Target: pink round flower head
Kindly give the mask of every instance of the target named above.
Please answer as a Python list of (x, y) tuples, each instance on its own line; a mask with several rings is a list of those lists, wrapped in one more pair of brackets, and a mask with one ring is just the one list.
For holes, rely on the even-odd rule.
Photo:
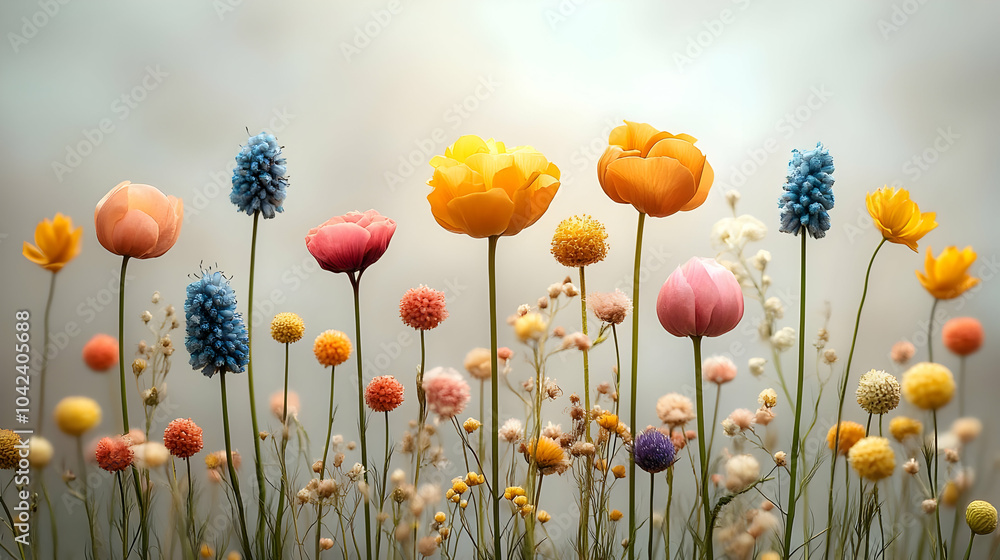
[(423, 380), (423, 387), (429, 409), (443, 418), (451, 418), (461, 413), (471, 398), (470, 386), (458, 372), (450, 368), (437, 367), (427, 372)]
[(656, 411), (658, 416), (662, 422), (672, 428), (677, 427), (682, 427), (696, 418), (693, 402), (687, 397), (678, 393), (668, 393), (660, 398), (657, 402), (656, 407)]
[[(281, 420), (283, 416), (282, 412), (285, 405), (284, 392), (279, 391), (271, 395), (270, 400), (270, 410), (277, 419)], [(298, 394), (293, 391), (289, 391), (287, 401), (287, 415), (290, 417), (297, 417), (300, 405), (300, 399)]]
[(427, 331), (435, 328), (448, 317), (445, 294), (440, 291), (422, 285), (406, 291), (400, 301), (399, 307), (400, 317), (405, 324), (415, 329)]
[(323, 269), (335, 273), (350, 273), (361, 272), (379, 260), (386, 250), (396, 228), (396, 224), (393, 220), (381, 215), (376, 210), (370, 210), (363, 213), (354, 211), (340, 216), (336, 216), (309, 231), (305, 238), (307, 249)]
[(612, 324), (621, 324), (632, 310), (632, 302), (620, 289), (609, 293), (593, 292), (587, 295), (587, 304), (598, 319), (605, 323)]
[(657, 300), (657, 315), (662, 326), (671, 334), (678, 337), (706, 336), (711, 337), (719, 336), (734, 329), (743, 317), (744, 309), (742, 289), (734, 274), (713, 259), (694, 257), (672, 272), (661, 288)]
[(749, 429), (753, 424), (757, 415), (747, 409), (741, 408), (740, 409), (736, 409), (727, 417), (742, 431)]
[(127, 442), (130, 446), (140, 445), (146, 442), (145, 434), (143, 430), (139, 428), (131, 428), (125, 438)]
[(371, 380), (365, 390), (365, 401), (369, 408), (376, 412), (389, 412), (401, 405), (404, 399), (404, 388), (402, 384), (392, 376), (378, 376)]
[(84, 346), (82, 352), (83, 359), (87, 366), (94, 371), (99, 372), (103, 372), (118, 364), (118, 356), (119, 350), (117, 338), (104, 334), (95, 334)]
[(960, 356), (966, 356), (976, 352), (982, 346), (984, 338), (983, 326), (979, 320), (971, 317), (957, 317), (946, 322), (942, 329), (942, 338), (945, 345), (950, 351)]
[(192, 456), (202, 449), (203, 445), (202, 429), (193, 422), (190, 418), (186, 419), (177, 418), (169, 423), (164, 432), (164, 445), (170, 452), (173, 455), (180, 458), (187, 458)]
[(703, 376), (705, 380), (720, 385), (727, 383), (733, 380), (737, 373), (737, 367), (733, 361), (727, 357), (723, 356), (713, 356), (706, 359), (703, 363)]
[(98, 465), (103, 469), (109, 472), (119, 472), (129, 467), (132, 463), (134, 457), (134, 453), (126, 440), (120, 436), (113, 437), (104, 437), (98, 443), (95, 452), (95, 457)]
[(511, 359), (513, 355), (513, 351), (507, 347), (501, 347), (497, 349), (498, 360), (506, 362)]
[(893, 345), (890, 353), (891, 355), (891, 359), (896, 363), (902, 365), (908, 362), (913, 356), (916, 350), (913, 344), (906, 340), (897, 342)]

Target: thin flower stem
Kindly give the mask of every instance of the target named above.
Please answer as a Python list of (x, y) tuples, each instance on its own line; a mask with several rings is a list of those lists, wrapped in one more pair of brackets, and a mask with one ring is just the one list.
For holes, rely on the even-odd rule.
[(976, 535), (974, 532), (970, 532), (970, 537), (965, 554), (964, 555), (964, 560), (969, 560), (971, 553), (974, 539)]
[(496, 249), (499, 236), (489, 236), (488, 263), (490, 319), (491, 353), (491, 402), (492, 406), (491, 417), (491, 435), (492, 451), (491, 455), (493, 499), (493, 526), (494, 558), (499, 560), (502, 556), (500, 522), (500, 495), (499, 472), (499, 420), (498, 359), (497, 355), (498, 345), (496, 299)]
[(226, 371), (220, 372), (222, 405), (224, 435), (226, 450), (227, 464), (234, 495), (237, 505), (240, 524), (240, 535), (244, 552), (248, 559), (253, 560), (251, 542), (248, 536), (245, 511), (233, 460), (231, 438), (229, 423), (228, 402), (226, 387)]
[(796, 504), (797, 469), (799, 454), (801, 415), (804, 379), (804, 360), (806, 289), (806, 249), (807, 233), (804, 228), (799, 231), (801, 237), (800, 258), (800, 277), (798, 347), (798, 362), (796, 396), (795, 413), (791, 458), (787, 512), (784, 542), (784, 553), (786, 560), (792, 555), (792, 534), (794, 523)]
[(255, 468), (258, 490), (258, 513), (257, 536), (258, 541), (263, 547), (266, 505), (266, 489), (260, 445), (259, 429), (256, 411), (253, 370), (253, 327), (254, 321), (253, 310), (256, 243), (260, 211), (254, 211), (249, 270), (247, 331), (248, 329), (248, 353), (247, 376), (249, 395), (249, 403), (255, 458)]
[(283, 552), (282, 535), (282, 523), (285, 506), (285, 499), (287, 488), (287, 472), (285, 463), (288, 429), (287, 416), (289, 365), (289, 349), (290, 343), (285, 342), (283, 401), (281, 417), (282, 423), (280, 461), (281, 476), (277, 514), (272, 538), (273, 548), (272, 553), (281, 557)]
[(52, 300), (53, 300), (56, 278), (57, 274), (54, 271), (51, 276), (43, 319), (43, 341), (39, 374), (39, 383), (38, 414), (35, 415), (38, 419), (38, 425), (37, 432), (41, 434), (46, 414), (44, 404), (46, 375), (48, 358), (49, 332), (49, 320)]
[(937, 535), (937, 542), (940, 552), (940, 559), (944, 560), (948, 557), (943, 538), (940, 519), (940, 502), (937, 485), (939, 473), (939, 457), (938, 434), (937, 412), (935, 408), (932, 412), (934, 434), (934, 469), (933, 478), (931, 481), (931, 490), (934, 498), (937, 502), (937, 507), (935, 507), (935, 516)]
[[(426, 398), (423, 386), (423, 379), (426, 357), (425, 334), (424, 329), (418, 329), (420, 340), (421, 358), (416, 380), (417, 392), (419, 408), (418, 415), (415, 460), (414, 480), (413, 485), (415, 491), (418, 487), (422, 458), (422, 446), (420, 442), (426, 419)], [(416, 524), (412, 529), (411, 539), (412, 543), (412, 557), (416, 559), (417, 549), (417, 540), (418, 528)], [(482, 384), (481, 382), (480, 401), (482, 403)], [(480, 418), (483, 419), (481, 403)], [(480, 443), (482, 443), (482, 435), (480, 431)], [(480, 510), (480, 519), (483, 516)]]
[(324, 445), (323, 457), (319, 474), (321, 480), (325, 477), (326, 469), (325, 471), (332, 433), (332, 428), (334, 408), (334, 391), (335, 387), (334, 380), (335, 366), (331, 366), (331, 374), (329, 407), (328, 418), (328, 427), (325, 446)]
[(122, 525), (121, 530), (122, 552), (122, 558), (126, 558), (129, 556), (128, 543), (128, 512), (126, 504), (124, 483), (123, 485), (121, 475), (121, 471), (116, 472), (116, 477), (119, 489), (122, 512)]
[[(477, 523), (478, 543), (484, 542), (485, 530), (485, 510), (486, 502), (482, 485), (478, 487), (479, 499), (477, 505)], [(484, 401), (485, 387), (485, 381), (480, 379), (479, 402), (480, 404), (479, 417), (481, 421), (485, 419), (485, 405)], [(478, 432), (478, 460), (482, 461), (486, 461), (485, 448), (485, 441), (483, 431), (481, 428)], [(498, 484), (495, 480), (493, 483)]]
[[(586, 552), (589, 548), (589, 510), (590, 502), (589, 497), (592, 491), (593, 481), (593, 472), (592, 455), (585, 456), (585, 490), (581, 505), (578, 534), (580, 543), (580, 550)], [(588, 443), (592, 443), (591, 423), (590, 419), (591, 407), (589, 372), (589, 351), (585, 348), (582, 352), (583, 356), (583, 372), (585, 412), (584, 419), (586, 426), (585, 436)], [(588, 336), (588, 325), (585, 272), (585, 267), (579, 267), (580, 287), (581, 320), (583, 336)]]
[(701, 498), (705, 522), (704, 557), (710, 560), (714, 559), (712, 536), (713, 529), (712, 524), (710, 497), (708, 491), (708, 485), (709, 457), (704, 436), (705, 432), (705, 419), (704, 410), (702, 365), (701, 336), (691, 336), (694, 352), (695, 380), (698, 436), (699, 457), (701, 468)]
[(714, 447), (714, 441), (716, 430), (718, 414), (721, 396), (721, 384), (716, 384), (717, 389), (713, 412), (712, 425), (708, 442), (708, 449), (710, 453)]
[(966, 357), (964, 354), (960, 359), (959, 376), (959, 381), (958, 385), (959, 389), (959, 417), (961, 418), (965, 417), (965, 387)]
[(615, 392), (614, 412), (617, 417), (619, 412), (620, 392), (621, 364), (620, 355), (620, 349), (616, 329), (616, 325), (612, 323), (611, 327), (614, 341), (616, 362), (615, 377)]
[[(367, 439), (366, 437), (367, 427), (364, 401), (363, 365), (361, 340), (360, 297), (359, 293), (361, 273), (356, 274), (352, 272), (349, 276), (352, 285), (354, 297), (355, 317), (356, 358), (357, 368), (359, 425), (364, 482), (368, 484), (369, 471), (368, 466)], [(371, 538), (371, 513), (370, 500), (364, 499), (365, 529), (366, 556), (368, 560), (372, 559)]]
[[(834, 511), (834, 485), (837, 463), (836, 458), (839, 452), (840, 431), (847, 384), (850, 375), (850, 371), (857, 340), (862, 312), (867, 295), (871, 272), (875, 258), (887, 239), (883, 238), (874, 251), (867, 267), (862, 295), (859, 304), (850, 348), (843, 377), (840, 384), (840, 390), (834, 447), (832, 451), (831, 469), (828, 502), (828, 511), (824, 558), (829, 556), (833, 530), (828, 529), (832, 526)], [(800, 339), (803, 333), (799, 333)]]
[(928, 349), (928, 361), (933, 363), (933, 330), (936, 311), (940, 299), (935, 298), (932, 305), (928, 325), (927, 341)]
[[(385, 427), (384, 456), (384, 463), (382, 475), (382, 482), (379, 494), (379, 513), (381, 513), (384, 505), (384, 496), (387, 479), (387, 474), (390, 458), (390, 437), (388, 411), (384, 412)], [(380, 558), (381, 540), (381, 530), (377, 528), (376, 533), (376, 539), (375, 558)]]
[(59, 556), (59, 552), (57, 526), (56, 518), (51, 503), (45, 482), (44, 473), (39, 473), (40, 485), (49, 515), (53, 549), (53, 560), (56, 560)]
[(83, 490), (82, 494), (86, 512), (88, 519), (88, 524), (92, 558), (98, 558), (97, 549), (97, 543), (94, 531), (94, 520), (89, 497), (89, 490), (87, 482), (88, 478), (85, 458), (84, 456), (81, 437), (77, 435), (77, 451), (80, 462), (81, 476), (79, 479)]
[[(630, 389), (630, 428), (633, 442), (636, 436), (636, 413), (639, 337), (639, 314), (640, 304), (639, 300), (641, 251), (645, 213), (639, 211), (636, 236), (632, 294), (633, 301), (631, 382)], [(635, 560), (635, 550), (634, 546), (636, 527), (636, 472), (634, 458), (629, 453), (629, 522), (628, 545), (628, 560)]]
[(187, 477), (188, 490), (187, 497), (187, 507), (188, 513), (187, 517), (189, 537), (191, 538), (192, 547), (196, 546), (196, 539), (194, 519), (194, 513), (193, 484), (193, 480), (191, 472), (190, 457), (185, 458)]
[(648, 547), (647, 551), (649, 560), (653, 560), (653, 538), (654, 534), (653, 519), (653, 510), (655, 478), (655, 474), (650, 473), (649, 514), (647, 522), (649, 524)]

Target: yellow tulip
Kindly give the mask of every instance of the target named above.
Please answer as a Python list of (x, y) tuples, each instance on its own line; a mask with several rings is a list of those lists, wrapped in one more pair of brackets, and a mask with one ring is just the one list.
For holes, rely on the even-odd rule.
[(501, 235), (510, 236), (535, 223), (547, 209), (559, 186), (560, 171), (556, 165), (548, 161), (544, 155), (529, 146), (507, 147), (501, 142), (468, 134), (460, 138), (445, 150), (444, 155), (433, 157), (430, 162), (434, 169), (433, 177), (427, 182), (433, 189), (427, 198), (436, 221), (444, 228), (455, 233), (463, 233), (475, 238), (483, 238)]
[(83, 227), (74, 228), (71, 218), (57, 212), (53, 220), (46, 218), (37, 224), (34, 237), (35, 245), (24, 242), (22, 253), (30, 261), (49, 271), (56, 272), (60, 271), (65, 265), (79, 254)]
[(714, 179), (714, 171), (700, 150), (694, 146), (696, 139), (686, 134), (675, 135), (658, 130), (648, 124), (625, 121), (625, 125), (614, 128), (609, 136), (609, 144), (598, 164), (598, 179), (606, 194), (615, 202), (631, 204), (639, 211), (653, 217), (665, 217), (680, 211), (694, 210), (705, 201)]
[(976, 259), (977, 255), (970, 246), (960, 251), (954, 245), (945, 249), (936, 259), (929, 247), (925, 262), (925, 272), (915, 271), (918, 279), (925, 289), (937, 299), (954, 299), (978, 284), (980, 280), (967, 274), (968, 269)]
[(932, 212), (921, 213), (917, 204), (911, 200), (908, 190), (884, 187), (866, 195), (866, 205), (875, 225), (881, 232), (884, 238), (892, 243), (905, 244), (916, 253), (919, 240), (938, 225), (935, 220), (936, 214)]

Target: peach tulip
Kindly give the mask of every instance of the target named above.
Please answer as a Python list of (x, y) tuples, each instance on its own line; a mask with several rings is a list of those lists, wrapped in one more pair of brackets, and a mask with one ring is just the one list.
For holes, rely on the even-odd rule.
[(153, 186), (124, 181), (116, 186), (102, 198), (96, 207), (94, 217), (98, 240), (105, 249), (117, 255), (142, 259), (159, 257), (168, 251), (175, 243), (179, 235), (183, 219), (183, 200), (172, 196), (167, 196)]
[(678, 337), (720, 336), (736, 327), (744, 313), (743, 295), (740, 284), (732, 273), (713, 259), (694, 257), (671, 273), (659, 292), (656, 308), (660, 323), (668, 332)]
[(353, 212), (334, 217), (317, 227), (310, 229), (305, 239), (307, 249), (323, 269), (335, 273), (343, 272), (347, 273), (362, 272), (369, 266), (379, 260), (386, 250), (396, 228), (395, 221), (380, 214), (373, 209), (363, 213)]

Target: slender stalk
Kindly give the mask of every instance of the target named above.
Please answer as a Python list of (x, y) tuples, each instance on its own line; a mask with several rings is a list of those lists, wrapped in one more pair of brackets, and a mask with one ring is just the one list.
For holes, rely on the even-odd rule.
[[(840, 385), (839, 401), (834, 448), (832, 453), (830, 481), (828, 501), (828, 511), (824, 558), (829, 558), (832, 533), (834, 495), (834, 483), (837, 464), (836, 458), (839, 451), (840, 429), (843, 413), (843, 406), (845, 399), (845, 393), (857, 340), (862, 312), (867, 295), (871, 272), (875, 258), (887, 239), (883, 238), (874, 251), (867, 267), (862, 295), (858, 308), (851, 344), (844, 373)], [(798, 336), (802, 337), (801, 331)]]
[(248, 329), (248, 354), (247, 375), (249, 395), (249, 403), (253, 436), (255, 459), (255, 471), (257, 479), (258, 493), (258, 513), (257, 538), (259, 542), (263, 543), (266, 507), (266, 488), (260, 444), (259, 430), (256, 409), (253, 370), (253, 330), (254, 318), (253, 314), (255, 262), (256, 246), (259, 216), (259, 211), (255, 211), (253, 219), (249, 272), (247, 329)]
[[(483, 543), (485, 539), (485, 524), (486, 516), (485, 511), (486, 503), (483, 485), (478, 485), (478, 491), (479, 499), (477, 505), (477, 525), (478, 543)], [(478, 460), (481, 462), (486, 460), (485, 445), (483, 430), (479, 429), (477, 434), (478, 438)], [(480, 379), (479, 400), (480, 407), (479, 416), (481, 420), (485, 419), (485, 404), (484, 400), (485, 390), (485, 381)]]
[(233, 462), (231, 438), (229, 423), (228, 402), (226, 387), (226, 371), (220, 372), (224, 435), (226, 450), (227, 464), (234, 495), (237, 505), (240, 524), (240, 535), (244, 552), (248, 559), (253, 560), (251, 542), (248, 536), (245, 511), (239, 485), (238, 479)]
[[(636, 413), (639, 339), (639, 311), (640, 307), (639, 296), (639, 283), (642, 241), (645, 213), (639, 211), (636, 236), (632, 294), (633, 301), (631, 382), (630, 389), (630, 423), (631, 435), (634, 442), (636, 435)], [(633, 456), (629, 453), (629, 522), (628, 545), (628, 560), (634, 560), (635, 556), (634, 544), (636, 528), (636, 470)], [(698, 358), (699, 363), (698, 368), (700, 368), (700, 358)], [(700, 430), (700, 434), (705, 433)]]
[(664, 543), (665, 545), (664, 556), (665, 560), (670, 558), (670, 512), (672, 503), (673, 491), (673, 465), (667, 468), (667, 482), (668, 486), (667, 503), (664, 516)]
[(647, 551), (649, 560), (653, 560), (653, 538), (654, 534), (653, 519), (653, 504), (655, 480), (655, 474), (650, 473), (650, 483), (649, 506), (649, 515), (647, 523), (649, 524), (648, 547)]
[(187, 507), (188, 513), (187, 518), (189, 535), (191, 539), (192, 547), (197, 546), (196, 539), (194, 517), (193, 478), (191, 473), (190, 458), (186, 456), (185, 461), (186, 465), (188, 490), (187, 497)]
[(43, 432), (44, 419), (46, 415), (44, 406), (45, 398), (45, 386), (48, 357), (49, 331), (49, 320), (52, 300), (53, 300), (56, 278), (57, 274), (54, 271), (51, 275), (47, 299), (43, 319), (43, 342), (39, 375), (39, 383), (38, 414), (36, 415), (38, 419), (38, 434)]
[[(364, 470), (364, 482), (368, 484), (369, 471), (368, 465), (367, 440), (366, 436), (367, 428), (367, 420), (365, 412), (364, 398), (363, 369), (361, 338), (360, 305), (360, 297), (359, 290), (361, 273), (356, 274), (352, 272), (349, 276), (353, 289), (355, 313), (355, 329), (357, 365), (358, 399), (359, 428), (360, 434), (362, 463)], [(371, 513), (370, 500), (364, 499), (365, 529), (366, 556), (368, 560), (372, 559), (371, 540)]]
[(959, 391), (959, 417), (965, 417), (965, 386), (966, 356), (963, 355), (960, 359), (959, 376), (959, 381), (958, 385)]
[(121, 471), (116, 472), (116, 477), (119, 489), (122, 512), (122, 525), (121, 530), (122, 552), (122, 558), (126, 558), (129, 556), (128, 549), (128, 517), (125, 496), (125, 490), (121, 475)]
[(933, 330), (936, 311), (940, 299), (935, 298), (934, 303), (932, 304), (928, 326), (927, 338), (928, 352), (928, 361), (933, 363)]
[(694, 350), (695, 380), (696, 398), (699, 457), (701, 468), (701, 498), (706, 526), (704, 543), (705, 549), (704, 557), (710, 560), (714, 559), (712, 536), (713, 529), (712, 524), (710, 497), (708, 492), (709, 470), (709, 458), (705, 439), (703, 386), (701, 336), (691, 336)]
[(57, 559), (59, 555), (58, 535), (56, 518), (52, 507), (44, 477), (44, 472), (39, 475), (41, 487), (49, 515), (53, 549), (53, 560)]
[(617, 335), (616, 325), (612, 323), (611, 327), (615, 349), (616, 364), (615, 373), (615, 393), (614, 412), (617, 417), (619, 412), (620, 394), (621, 363), (619, 342)]
[[(327, 461), (331, 438), (334, 408), (334, 378), (335, 366), (331, 366), (331, 372), (330, 393), (328, 419), (328, 427), (319, 476), (320, 480), (324, 479), (326, 475), (325, 468)], [(322, 524), (322, 502), (317, 503), (317, 517), (315, 539), (315, 558), (319, 559), (321, 550), (320, 543)]]
[(806, 280), (806, 249), (807, 233), (804, 228), (799, 231), (801, 237), (800, 256), (800, 277), (798, 347), (798, 362), (796, 396), (795, 415), (793, 432), (787, 512), (784, 539), (784, 554), (786, 559), (790, 558), (792, 550), (791, 544), (796, 505), (797, 468), (799, 461), (799, 445), (804, 377), (804, 364)]
[(971, 532), (969, 542), (964, 556), (964, 560), (969, 560), (971, 553), (974, 539), (976, 535), (974, 532)]
[[(590, 496), (593, 484), (593, 455), (585, 457), (585, 491), (581, 501), (581, 510), (579, 520), (578, 537), (581, 551), (589, 551), (589, 516)], [(592, 443), (591, 421), (591, 404), (589, 374), (589, 351), (585, 348), (582, 352), (583, 356), (583, 373), (585, 410), (584, 421), (586, 425), (585, 435), (587, 443)], [(588, 324), (586, 292), (585, 267), (579, 266), (581, 315), (582, 333), (588, 337)]]
[[(381, 490), (379, 494), (379, 512), (382, 512), (384, 505), (385, 491), (387, 479), (387, 474), (390, 457), (390, 437), (388, 411), (384, 412), (385, 427), (384, 450), (384, 459)], [(376, 541), (375, 558), (380, 558), (381, 538), (381, 531), (377, 526), (376, 531)]]
[(281, 416), (282, 425), (280, 459), (281, 463), (280, 467), (281, 473), (278, 507), (275, 524), (272, 537), (273, 547), (272, 553), (279, 557), (283, 554), (282, 533), (282, 523), (285, 507), (285, 498), (287, 490), (287, 472), (285, 464), (285, 457), (288, 438), (287, 408), (288, 400), (289, 354), (289, 348), (290, 344), (286, 342), (285, 347), (283, 401)]
[(80, 462), (81, 476), (79, 479), (81, 482), (83, 498), (85, 509), (88, 519), (88, 524), (90, 539), (91, 552), (92, 558), (98, 558), (97, 549), (97, 544), (94, 531), (94, 521), (90, 503), (86, 462), (84, 456), (81, 437), (77, 435), (77, 450)]
[[(425, 368), (426, 355), (425, 334), (424, 329), (418, 329), (420, 336), (421, 359), (416, 381), (418, 401), (419, 405), (415, 457), (415, 465), (413, 486), (416, 491), (418, 486), (422, 460), (422, 452), (421, 437), (423, 433), (426, 419), (426, 398), (423, 386), (423, 376)], [(411, 534), (412, 545), (411, 550), (412, 557), (416, 559), (418, 526), (414, 524)], [(483, 391), (481, 382), (480, 395), (480, 419), (484, 420), (482, 402)], [(481, 499), (479, 506), (480, 512), (480, 542), (482, 539), (482, 509), (483, 505)], [(480, 431), (480, 455), (483, 456), (482, 443), (482, 431)]]
[[(6, 515), (7, 521), (11, 529), (12, 535), (16, 537), (16, 531), (14, 528), (14, 522), (13, 517), (6, 503), (2, 497), (2, 492), (0, 492), (0, 504)], [(26, 560), (26, 557), (22, 543), (20, 541), (16, 541), (19, 554), (21, 560)], [(2, 549), (9, 553), (5, 547)]]
[(939, 458), (938, 435), (937, 412), (935, 408), (932, 412), (934, 434), (934, 468), (933, 479), (930, 481), (932, 494), (937, 503), (937, 507), (935, 507), (935, 516), (937, 536), (937, 542), (940, 552), (940, 559), (944, 560), (948, 557), (943, 538), (940, 519), (940, 501), (939, 494), (937, 490), (937, 484), (939, 473)]
[(494, 559), (502, 559), (500, 521), (500, 512), (501, 488), (499, 470), (499, 418), (498, 359), (497, 354), (498, 344), (496, 300), (496, 250), (499, 236), (490, 236), (488, 248), (488, 265), (490, 320), (491, 354), (491, 402), (492, 406), (491, 417), (491, 452), (492, 482)]

